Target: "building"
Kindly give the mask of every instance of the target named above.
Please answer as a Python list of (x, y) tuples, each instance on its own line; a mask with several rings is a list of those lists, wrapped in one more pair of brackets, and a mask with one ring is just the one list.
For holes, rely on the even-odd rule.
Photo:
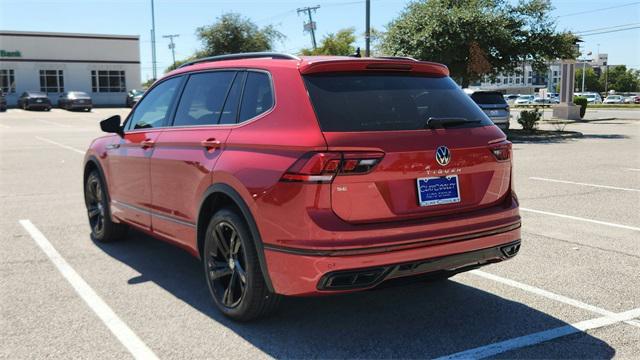
[[(487, 78), (470, 86), (469, 87), (500, 91), (505, 93), (524, 94), (534, 94), (543, 88), (555, 93), (561, 80), (561, 63), (556, 61), (548, 63), (548, 71), (540, 73), (533, 70), (531, 64), (526, 63), (518, 70), (511, 73), (499, 74), (493, 79)], [(575, 69), (592, 68), (598, 76), (608, 67), (613, 67), (608, 65), (608, 54), (595, 54), (592, 59), (579, 59), (576, 63)]]
[(553, 62), (549, 64), (547, 72), (538, 72), (532, 69), (531, 64), (527, 63), (516, 72), (511, 73), (499, 74), (493, 80), (489, 78), (472, 85), (472, 87), (500, 91), (507, 93), (526, 94), (533, 94), (544, 88), (554, 92), (561, 79), (561, 68), (560, 63)]
[(94, 105), (124, 105), (127, 90), (140, 88), (141, 80), (139, 36), (40, 32), (4, 31), (0, 30), (0, 90), (5, 93), (9, 106), (15, 106), (18, 97), (25, 91), (39, 91), (47, 93), (53, 104), (57, 104), (57, 98), (61, 93), (71, 91), (82, 91), (91, 95)]

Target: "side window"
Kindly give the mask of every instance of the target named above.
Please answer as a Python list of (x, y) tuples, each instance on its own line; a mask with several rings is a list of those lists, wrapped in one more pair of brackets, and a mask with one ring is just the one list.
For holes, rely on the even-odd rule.
[(259, 72), (248, 72), (242, 100), (240, 115), (240, 122), (242, 122), (252, 118), (265, 112), (272, 108), (274, 103), (270, 79), (267, 73)]
[(238, 73), (230, 90), (226, 100), (224, 106), (220, 119), (219, 124), (235, 124), (237, 120), (238, 108), (242, 91), (242, 88), (246, 74), (246, 72), (238, 72)]
[(165, 81), (152, 89), (141, 101), (136, 107), (132, 116), (129, 121), (133, 124), (129, 128), (129, 130), (148, 128), (154, 128), (163, 126), (171, 108), (172, 102), (181, 82), (181, 77), (176, 77)]
[(182, 95), (177, 109), (173, 126), (202, 125), (210, 125), (218, 123), (226, 97), (236, 73), (233, 71), (221, 71), (217, 72), (197, 73), (190, 76)]

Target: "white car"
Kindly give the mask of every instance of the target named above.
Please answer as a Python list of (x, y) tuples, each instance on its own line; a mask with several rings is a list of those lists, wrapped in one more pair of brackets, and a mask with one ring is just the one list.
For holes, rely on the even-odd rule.
[(521, 95), (515, 100), (514, 104), (517, 105), (528, 105), (533, 103), (535, 97), (532, 95)]
[(589, 104), (600, 104), (602, 103), (602, 99), (600, 95), (596, 93), (584, 93), (578, 96), (586, 97)]
[(606, 97), (604, 101), (604, 104), (623, 104), (624, 102), (624, 97), (620, 95), (610, 95)]

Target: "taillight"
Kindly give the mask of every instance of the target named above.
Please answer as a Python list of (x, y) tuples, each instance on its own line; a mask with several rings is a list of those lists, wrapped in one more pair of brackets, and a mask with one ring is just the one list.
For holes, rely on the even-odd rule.
[(497, 161), (509, 161), (511, 158), (511, 152), (512, 146), (511, 142), (504, 142), (499, 144), (493, 145), (490, 146), (490, 149)]
[(368, 173), (380, 162), (384, 154), (380, 152), (320, 152), (316, 153), (307, 153), (294, 163), (281, 178), (281, 181), (330, 183), (336, 175), (356, 175)]

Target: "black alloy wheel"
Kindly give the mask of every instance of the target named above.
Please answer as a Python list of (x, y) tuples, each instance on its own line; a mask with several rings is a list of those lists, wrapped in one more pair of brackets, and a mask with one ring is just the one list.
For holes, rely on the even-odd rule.
[(88, 176), (85, 183), (85, 203), (87, 210), (88, 218), (91, 230), (91, 237), (95, 240), (101, 242), (109, 242), (119, 240), (124, 238), (128, 229), (126, 225), (121, 223), (114, 223), (111, 218), (109, 207), (107, 190), (102, 179), (97, 170), (93, 170)]
[(202, 252), (202, 262), (209, 291), (215, 305), (224, 315), (236, 320), (245, 321), (253, 320), (267, 315), (275, 311), (279, 303), (281, 296), (270, 291), (267, 286), (261, 269), (252, 234), (245, 218), (233, 209), (224, 208), (216, 212), (210, 220), (205, 234), (204, 245)]
[(244, 249), (237, 230), (230, 222), (222, 221), (216, 224), (213, 233), (215, 240), (215, 247), (209, 250), (207, 257), (207, 272), (213, 293), (219, 303), (228, 308), (233, 308), (237, 307), (245, 296), (247, 287), (246, 260)]
[(86, 203), (89, 221), (91, 229), (93, 235), (100, 239), (104, 233), (105, 205), (101, 184), (98, 177), (94, 176), (90, 176), (87, 181), (85, 192)]

